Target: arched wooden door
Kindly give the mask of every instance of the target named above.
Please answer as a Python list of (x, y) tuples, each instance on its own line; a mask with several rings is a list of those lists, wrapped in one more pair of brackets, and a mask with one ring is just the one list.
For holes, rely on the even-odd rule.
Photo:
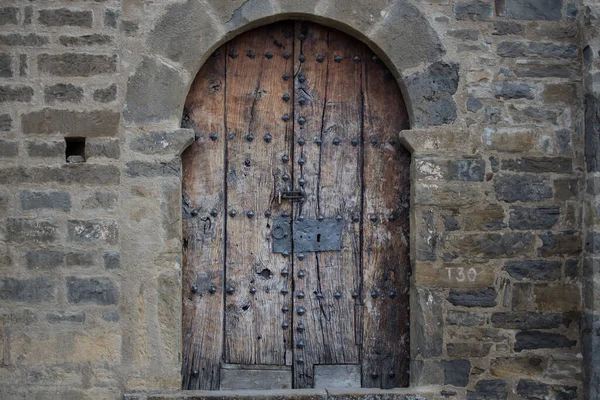
[(399, 131), (408, 127), (407, 113), (399, 88), (384, 64), (363, 44), (337, 31), (312, 23), (289, 21), (254, 29), (225, 44), (210, 57), (197, 76), (186, 101), (182, 126), (196, 129), (197, 141), (183, 154), (183, 238), (183, 389), (299, 388), (344, 386), (353, 387), (399, 387), (408, 385), (409, 166), (411, 157), (396, 139)]

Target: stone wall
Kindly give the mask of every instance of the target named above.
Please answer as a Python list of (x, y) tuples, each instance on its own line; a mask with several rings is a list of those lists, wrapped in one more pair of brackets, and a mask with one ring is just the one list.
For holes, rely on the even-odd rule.
[[(36, 1), (4, 0), (0, 12), (0, 397), (117, 399), (128, 390), (176, 390), (180, 387), (181, 219), (180, 153), (194, 138), (193, 130), (180, 129), (181, 107), (194, 76), (211, 51), (241, 31), (280, 19), (298, 16), (337, 27), (368, 43), (395, 74), (408, 102), (413, 129), (400, 134), (413, 155), (411, 333), (411, 391), (427, 390), (429, 398), (482, 399), (528, 398), (595, 399), (598, 395), (598, 246), (599, 140), (598, 93), (598, 6), (574, 0), (238, 0), (88, 0)], [(85, 137), (85, 163), (66, 163), (65, 138)]]

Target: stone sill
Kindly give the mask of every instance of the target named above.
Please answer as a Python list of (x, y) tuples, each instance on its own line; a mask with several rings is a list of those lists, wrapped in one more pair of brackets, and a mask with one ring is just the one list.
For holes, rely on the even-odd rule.
[(429, 400), (434, 398), (433, 391), (425, 391), (421, 389), (393, 389), (389, 390), (371, 389), (360, 389), (334, 389), (258, 390), (220, 391), (192, 391), (188, 390), (170, 391), (153, 391), (145, 392), (141, 391), (129, 392), (124, 395), (124, 400), (249, 400), (258, 399), (263, 400), (282, 400), (286, 399), (295, 400), (410, 400)]

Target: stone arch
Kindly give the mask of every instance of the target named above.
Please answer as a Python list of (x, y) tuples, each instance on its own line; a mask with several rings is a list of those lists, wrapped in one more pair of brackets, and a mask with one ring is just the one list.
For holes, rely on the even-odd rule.
[[(441, 61), (446, 51), (439, 37), (418, 8), (407, 0), (381, 0), (373, 2), (358, 0), (323, 1), (317, 0), (241, 0), (226, 2), (215, 0), (189, 0), (168, 6), (149, 34), (146, 42), (147, 54), (129, 79), (124, 110), (125, 124), (143, 124), (170, 121), (174, 126), (178, 126), (185, 97), (196, 74), (210, 54), (223, 43), (243, 32), (258, 26), (285, 19), (305, 19), (338, 29), (367, 44), (387, 65), (396, 78), (406, 102), (413, 128), (452, 123), (456, 117), (456, 105), (452, 97), (458, 85), (458, 65)], [(416, 71), (410, 76), (408, 71)]]

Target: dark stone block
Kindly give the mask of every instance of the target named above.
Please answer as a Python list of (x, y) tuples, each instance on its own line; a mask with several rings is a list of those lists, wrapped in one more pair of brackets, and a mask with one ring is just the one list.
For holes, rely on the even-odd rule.
[(504, 0), (496, 2), (498, 15), (514, 19), (533, 20), (541, 20), (558, 21), (562, 19), (563, 0)]
[(483, 106), (483, 105), (480, 100), (479, 100), (475, 98), (468, 98), (466, 104), (467, 110), (471, 112), (476, 112), (480, 110)]
[(449, 169), (449, 178), (461, 181), (474, 181), (481, 182), (484, 180), (485, 170), (485, 161), (478, 159), (464, 159), (451, 162)]
[(495, 288), (491, 287), (483, 289), (462, 290), (456, 289), (451, 289), (447, 300), (455, 306), (470, 307), (492, 307), (496, 306), (496, 296), (497, 294)]
[(33, 141), (27, 142), (27, 149), (29, 157), (48, 157), (59, 158), (63, 159), (65, 155), (65, 151), (66, 145), (64, 140), (53, 142)]
[(113, 159), (119, 159), (120, 155), (120, 146), (118, 140), (101, 140), (93, 139), (86, 143), (86, 155), (88, 159), (95, 157), (101, 157)]
[(575, 259), (570, 259), (565, 261), (564, 271), (565, 275), (565, 277), (574, 279), (578, 277), (579, 275), (579, 260)]
[(466, 312), (461, 311), (449, 310), (447, 316), (446, 320), (446, 324), (450, 325), (467, 326), (471, 327), (474, 326), (480, 326), (484, 324), (485, 320), (484, 316), (476, 313)]
[(517, 386), (517, 393), (524, 399), (545, 399), (574, 400), (578, 400), (579, 398), (578, 391), (576, 386), (569, 386), (555, 385), (538, 382), (531, 380), (521, 379)]
[(508, 272), (510, 276), (516, 279), (547, 280), (558, 280), (561, 276), (561, 261), (537, 260), (526, 260), (524, 261), (509, 261), (504, 264), (504, 269)]
[(109, 322), (119, 322), (120, 318), (120, 316), (119, 312), (115, 311), (112, 311), (104, 313), (103, 312), (102, 317), (103, 319)]
[(600, 394), (600, 316), (596, 313), (586, 312), (582, 314), (581, 322), (582, 350), (583, 358), (584, 380), (584, 399), (597, 399)]
[(27, 190), (25, 190), (20, 193), (21, 208), (24, 210), (43, 209), (54, 209), (67, 212), (71, 210), (71, 198), (69, 192), (42, 192)]
[(23, 35), (14, 33), (10, 34), (0, 35), (0, 46), (17, 46), (38, 47), (46, 45), (49, 43), (48, 37), (35, 34), (32, 33), (27, 35)]
[(90, 46), (94, 46), (107, 45), (112, 43), (112, 37), (107, 35), (99, 34), (88, 34), (90, 35), (74, 36), (61, 36), (58, 42), (64, 46), (71, 47)]
[(52, 269), (64, 266), (64, 253), (61, 251), (39, 250), (28, 251), (25, 255), (25, 259), (27, 268), (32, 269)]
[(426, 211), (421, 214), (422, 220), (419, 225), (418, 232), (418, 237), (416, 245), (416, 258), (420, 261), (436, 261), (436, 252), (437, 238), (434, 220), (434, 215), (432, 211)]
[(471, 363), (467, 360), (454, 360), (446, 361), (442, 360), (441, 363), (444, 369), (444, 384), (459, 387), (463, 387), (467, 386), (469, 380), (469, 376), (471, 369)]
[(494, 20), (494, 31), (491, 33), (494, 35), (504, 36), (505, 35), (520, 35), (524, 33), (524, 26), (521, 24), (516, 22), (510, 21)]
[(61, 8), (59, 9), (48, 9), (39, 11), (39, 15), (38, 22), (43, 25), (48, 26), (74, 26), (91, 28), (93, 22), (92, 11), (88, 10), (82, 11), (73, 10), (65, 8)]
[(572, 173), (573, 169), (572, 163), (572, 159), (568, 157), (523, 157), (525, 158), (516, 159), (502, 160), (502, 169), (521, 172), (542, 173)]
[(77, 164), (73, 165), (65, 165), (59, 168), (51, 167), (38, 167), (30, 168), (24, 171), (17, 168), (7, 171), (0, 170), (0, 184), (4, 182), (19, 182), (23, 179), (29, 179), (33, 182), (42, 183), (52, 182), (74, 184), (99, 185), (117, 185), (120, 181), (120, 171), (118, 167), (113, 165), (102, 165)]
[(600, 171), (600, 111), (597, 99), (591, 94), (587, 94), (585, 97), (585, 110), (584, 114), (585, 138), (584, 150), (587, 172), (596, 172)]
[(67, 277), (67, 296), (69, 303), (78, 304), (92, 304), (105, 305), (118, 304), (119, 294), (114, 282), (107, 278), (97, 277), (99, 278), (81, 278), (70, 276), (72, 277)]
[(17, 156), (18, 154), (18, 142), (12, 141), (10, 141), (0, 140), (0, 158), (12, 158)]
[(453, 231), (460, 230), (460, 226), (458, 222), (455, 218), (454, 216), (447, 215), (443, 217), (445, 231)]
[(18, 24), (18, 20), (19, 10), (17, 7), (4, 7), (0, 8), (0, 26), (3, 25), (13, 24), (14, 25)]
[(574, 80), (581, 79), (581, 72), (567, 65), (546, 63), (542, 64), (529, 64), (517, 65), (514, 72), (517, 77), (524, 78), (564, 78)]
[(6, 239), (10, 242), (27, 243), (50, 242), (54, 242), (58, 237), (58, 226), (54, 223), (49, 221), (45, 221), (14, 218), (10, 218), (6, 220)]
[(513, 58), (518, 57), (528, 57), (535, 56), (551, 58), (576, 58), (578, 55), (578, 49), (577, 45), (571, 44), (520, 41), (516, 42), (504, 41), (499, 43), (497, 50), (497, 54), (502, 57), (509, 57)]
[(70, 252), (66, 254), (65, 261), (67, 267), (87, 267), (96, 265), (96, 258), (97, 256), (95, 252)]
[(9, 78), (13, 76), (12, 63), (12, 57), (8, 54), (4, 53), (0, 53), (0, 78)]
[(470, 29), (459, 29), (455, 30), (449, 30), (448, 32), (448, 36), (465, 41), (477, 41), (479, 38), (479, 32), (478, 30)]
[(510, 203), (519, 201), (526, 202), (537, 202), (552, 198), (553, 194), (553, 189), (550, 181), (546, 178), (534, 175), (526, 174), (516, 174), (514, 175), (500, 175), (495, 178), (495, 189), (498, 200), (505, 201)]
[(585, 242), (585, 251), (588, 253), (596, 254), (600, 253), (600, 233), (596, 232), (588, 232), (586, 233)]
[(116, 269), (120, 269), (120, 255), (121, 254), (117, 253), (107, 252), (109, 253), (104, 253), (103, 257), (104, 263), (104, 268), (112, 270)]
[(578, 232), (572, 231), (568, 231), (566, 232), (556, 233), (548, 232), (539, 236), (543, 243), (542, 247), (538, 248), (538, 255), (542, 257), (550, 257), (560, 255), (576, 255), (580, 254), (582, 247), (581, 238)]
[(88, 77), (103, 74), (108, 74), (116, 72), (118, 61), (117, 55), (84, 54), (85, 53), (64, 53), (62, 54), (42, 54), (38, 55), (38, 68), (40, 72), (48, 75), (64, 77)]
[(532, 252), (535, 240), (534, 236), (529, 233), (487, 233), (485, 234), (471, 234), (463, 236), (450, 237), (445, 244), (451, 248), (457, 249), (462, 256), (467, 257), (477, 257), (485, 259), (490, 259), (512, 257), (520, 255), (526, 255)]
[(467, 400), (507, 400), (507, 383), (503, 380), (496, 379), (494, 380), (482, 380), (476, 383), (473, 391), (467, 391)]
[(38, 321), (35, 311), (28, 309), (22, 309), (14, 311), (0, 311), (0, 324), (7, 326), (26, 325), (24, 326), (30, 325)]
[(9, 102), (31, 102), (33, 95), (33, 90), (31, 87), (19, 85), (20, 86), (0, 86), (0, 103)]
[(82, 201), (82, 205), (83, 209), (99, 209), (110, 210), (115, 208), (118, 204), (118, 195), (112, 192), (98, 191), (91, 196)]
[(515, 207), (510, 209), (510, 216), (509, 225), (511, 229), (520, 230), (550, 229), (557, 223), (560, 216), (560, 207), (543, 207), (533, 208)]
[(20, 54), (19, 57), (19, 76), (23, 77), (27, 76), (28, 67), (27, 56), (26, 54)]
[(85, 221), (77, 220), (69, 220), (67, 227), (69, 240), (75, 242), (96, 242), (96, 241), (114, 245), (118, 243), (118, 226), (116, 221), (98, 220)]
[(572, 199), (579, 195), (580, 178), (565, 178), (563, 179), (556, 179), (554, 182), (555, 199), (562, 201)]
[(566, 9), (566, 14), (567, 20), (571, 20), (571, 21), (576, 19), (579, 11), (577, 5), (572, 3), (568, 3)]
[(493, 7), (491, 3), (480, 1), (462, 1), (458, 3), (453, 5), (453, 11), (456, 19), (461, 20), (471, 20), (476, 21), (487, 20), (491, 20), (493, 16)]
[(515, 282), (512, 286), (512, 310), (517, 311), (527, 311), (533, 309), (533, 289), (531, 283), (525, 283)]
[(104, 26), (108, 28), (116, 28), (117, 26), (118, 19), (120, 14), (119, 10), (113, 9), (108, 9), (105, 11), (104, 18)]
[(443, 313), (442, 304), (443, 300), (437, 292), (422, 288), (418, 288), (415, 292), (414, 335), (413, 341), (418, 354), (425, 358), (436, 357), (441, 355), (443, 350)]
[(492, 156), (490, 158), (490, 162), (491, 168), (493, 173), (497, 173), (499, 170), (499, 161), (496, 157)]
[(527, 330), (532, 329), (552, 329), (559, 328), (564, 322), (564, 318), (562, 314), (553, 313), (549, 314), (529, 312), (497, 312), (492, 314), (491, 321), (493, 326), (497, 328), (510, 329), (523, 329)]
[(107, 103), (116, 100), (117, 94), (117, 84), (113, 84), (105, 88), (98, 89), (93, 92), (93, 100), (102, 103)]
[(127, 176), (134, 177), (176, 177), (181, 175), (181, 164), (176, 160), (168, 162), (156, 162), (134, 161), (127, 163), (127, 167), (125, 173)]
[(120, 113), (107, 110), (99, 110), (82, 112), (67, 110), (59, 110), (46, 108), (40, 111), (36, 111), (22, 115), (22, 128), (24, 134), (61, 134), (70, 136), (85, 137), (109, 137), (116, 136), (118, 132), (120, 119)]
[(571, 134), (570, 130), (566, 129), (562, 129), (555, 132), (555, 140), (558, 153), (565, 154), (572, 152), (571, 141)]
[(458, 87), (459, 77), (459, 64), (451, 63), (436, 62), (428, 67), (426, 71), (409, 76), (405, 78), (404, 82), (410, 95), (413, 105), (415, 122), (420, 126), (439, 125), (450, 123), (456, 119), (457, 107), (452, 96), (455, 94)]
[(28, 6), (24, 8), (24, 12), (23, 25), (30, 25), (32, 22), (33, 12), (33, 8), (30, 6)]
[(48, 322), (52, 324), (63, 323), (68, 323), (83, 324), (86, 319), (86, 314), (83, 312), (70, 312), (64, 311), (62, 312), (50, 312), (46, 314), (46, 318)]
[(125, 33), (128, 36), (133, 36), (139, 29), (139, 25), (136, 21), (131, 21), (123, 20), (121, 26), (121, 31)]
[(503, 99), (527, 99), (531, 100), (535, 98), (533, 91), (533, 87), (527, 84), (520, 83), (504, 82), (499, 83), (495, 84), (495, 97)]
[(577, 340), (570, 340), (565, 336), (560, 334), (536, 331), (521, 331), (516, 334), (515, 351), (519, 352), (524, 350), (537, 349), (569, 348), (573, 347), (577, 344)]
[(51, 86), (44, 88), (44, 100), (49, 103), (52, 103), (56, 101), (63, 102), (73, 102), (77, 103), (81, 101), (83, 97), (83, 88), (70, 84), (58, 84)]
[(32, 303), (47, 302), (53, 301), (55, 298), (55, 282), (52, 278), (44, 277), (25, 279), (7, 278), (0, 278), (0, 299), (19, 302), (28, 302)]

